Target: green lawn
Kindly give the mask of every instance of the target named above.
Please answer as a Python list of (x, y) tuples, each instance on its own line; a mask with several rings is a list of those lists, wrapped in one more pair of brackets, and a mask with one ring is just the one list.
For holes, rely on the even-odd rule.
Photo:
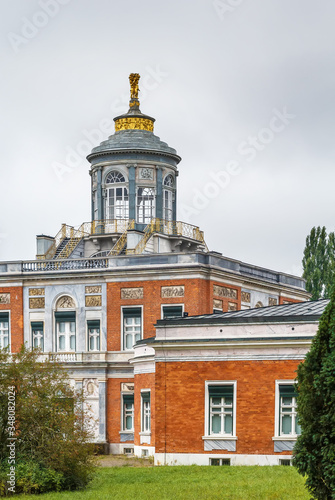
[(176, 467), (153, 467), (145, 468), (131, 467), (99, 468), (95, 478), (88, 488), (84, 491), (46, 494), (37, 496), (27, 495), (18, 498), (41, 500), (103, 500), (107, 499), (158, 500), (200, 500), (204, 499), (213, 500), (225, 499), (236, 500), (246, 500), (250, 499), (261, 500), (297, 500), (310, 498), (304, 487), (304, 480), (293, 467), (278, 466), (270, 467), (236, 467), (223, 466), (217, 467), (180, 466)]

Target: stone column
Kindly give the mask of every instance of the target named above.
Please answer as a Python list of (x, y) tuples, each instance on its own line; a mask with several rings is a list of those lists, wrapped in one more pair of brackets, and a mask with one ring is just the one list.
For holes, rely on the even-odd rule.
[(97, 195), (98, 215), (98, 220), (100, 220), (104, 219), (103, 201), (102, 192), (102, 170), (100, 166), (97, 171)]
[(99, 381), (99, 434), (98, 441), (101, 442), (106, 442), (106, 383), (104, 380), (103, 382)]
[(156, 167), (156, 214), (156, 218), (163, 219), (163, 187), (162, 172), (162, 168), (160, 167)]
[(136, 163), (135, 165), (131, 165), (128, 167), (129, 177), (129, 219), (132, 220), (132, 219), (136, 220), (136, 187), (135, 183)]

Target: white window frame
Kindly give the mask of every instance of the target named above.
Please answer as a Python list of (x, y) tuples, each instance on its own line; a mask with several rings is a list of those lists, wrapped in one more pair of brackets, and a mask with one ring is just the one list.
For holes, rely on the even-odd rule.
[[(116, 183), (114, 184), (108, 184), (108, 187), (106, 188), (105, 209), (105, 218), (108, 220), (123, 220), (129, 218), (129, 187), (124, 183)], [(122, 189), (122, 200), (120, 204), (117, 204), (116, 195), (116, 189)], [(114, 203), (112, 206), (109, 202), (111, 197), (109, 192), (114, 191), (113, 196), (114, 194)], [(110, 214), (110, 207), (113, 207), (113, 218)], [(127, 193), (125, 196), (125, 189)]]
[(273, 440), (284, 441), (295, 441), (299, 435), (295, 433), (295, 420), (292, 426), (293, 433), (287, 434), (280, 435), (280, 386), (287, 385), (289, 386), (296, 385), (296, 382), (293, 380), (276, 380), (275, 383), (275, 424), (274, 435)]
[[(121, 432), (124, 433), (134, 434), (135, 414), (135, 399), (134, 392), (122, 392), (121, 395)], [(125, 422), (126, 424), (126, 414), (125, 409), (124, 396), (130, 396), (132, 395), (133, 396), (133, 400), (132, 417), (132, 429), (126, 429)]]
[[(10, 315), (11, 311), (9, 310), (1, 310), (0, 312), (8, 314), (8, 345), (6, 346), (8, 349), (10, 353), (11, 351), (11, 313)], [(6, 331), (5, 329), (1, 329), (2, 332)], [(3, 333), (2, 338), (6, 337), (5, 336)], [(1, 348), (1, 344), (0, 346)]]
[[(156, 217), (156, 201), (157, 193), (155, 188), (151, 186), (137, 186), (136, 191), (136, 219), (137, 223), (142, 224), (149, 224), (152, 219)], [(152, 191), (153, 197), (152, 203), (150, 205), (150, 216), (151, 217), (147, 216), (148, 211), (148, 207), (144, 204), (142, 208), (139, 203), (139, 189), (143, 190), (148, 189)], [(141, 210), (142, 220), (140, 220), (140, 206)]]
[(165, 187), (164, 186), (163, 193), (163, 219), (166, 221), (172, 221), (173, 219), (173, 213), (174, 195), (174, 191)]
[[(86, 328), (87, 334), (86, 332), (87, 348), (87, 352), (100, 352), (101, 350), (101, 318), (90, 318), (86, 319)], [(89, 322), (93, 321), (99, 321), (99, 336), (98, 334), (99, 342), (99, 349), (90, 349), (90, 342), (89, 323)], [(97, 337), (96, 335), (95, 338)]]
[[(32, 320), (30, 321), (31, 339), (32, 346), (34, 349), (34, 331), (36, 331), (37, 330), (33, 330), (32, 325), (34, 323), (42, 323), (43, 327), (42, 328), (42, 335), (39, 335), (38, 338), (38, 344), (37, 348), (41, 348), (43, 352), (44, 350), (45, 336), (44, 331), (45, 333), (45, 326), (44, 321), (38, 321)], [(43, 349), (40, 344), (41, 338), (43, 341)]]
[(167, 304), (161, 304), (161, 319), (164, 319), (163, 312), (163, 308), (166, 307), (172, 307), (181, 306), (182, 308), (182, 316), (180, 317), (183, 317), (184, 312), (185, 308), (184, 303), (171, 303)]
[[(212, 380), (210, 381), (205, 381), (205, 407), (204, 430), (204, 434), (203, 439), (210, 440), (237, 440), (236, 431), (237, 397), (237, 380), (229, 380), (225, 381), (219, 380)], [(210, 406), (209, 387), (214, 385), (217, 386), (219, 385), (226, 386), (226, 385), (233, 386), (233, 427), (232, 434), (227, 434), (223, 433), (217, 434), (210, 434), (209, 431)]]
[[(76, 334), (77, 330), (76, 325), (76, 320), (74, 321), (59, 321), (55, 320), (56, 326), (56, 340), (57, 352), (61, 353), (76, 352), (76, 341), (77, 343)], [(63, 332), (59, 332), (59, 325), (62, 323), (66, 324), (64, 325), (69, 325), (74, 322), (74, 335), (71, 335), (71, 330), (67, 331), (64, 332), (65, 340), (65, 349), (60, 349), (59, 342), (60, 333), (63, 334)], [(75, 340), (75, 345), (74, 349), (71, 349), (70, 345), (72, 336), (74, 336)]]
[(135, 305), (137, 304), (129, 306), (121, 306), (121, 350), (130, 352), (134, 350), (132, 349), (127, 349), (125, 345), (124, 324), (124, 310), (129, 309), (137, 308), (141, 309), (141, 336), (140, 340), (144, 339), (143, 338), (143, 305)]
[[(141, 428), (140, 435), (151, 435), (151, 402), (152, 404), (151, 395), (151, 389), (141, 389)], [(149, 422), (149, 429), (145, 429), (144, 422), (145, 415), (144, 402), (142, 398), (142, 393), (149, 393), (150, 395), (150, 406), (149, 413), (150, 417)]]

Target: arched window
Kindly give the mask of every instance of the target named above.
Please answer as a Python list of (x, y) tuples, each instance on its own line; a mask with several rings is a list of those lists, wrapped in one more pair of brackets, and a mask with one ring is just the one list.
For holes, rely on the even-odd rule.
[(119, 184), (127, 182), (125, 178), (121, 173), (117, 171), (112, 171), (108, 173), (106, 178), (107, 190), (106, 203), (105, 218), (109, 220), (120, 219), (125, 219), (129, 218), (129, 203), (128, 188), (125, 186), (109, 186), (109, 184)]
[(113, 171), (109, 172), (106, 178), (106, 184), (121, 183), (125, 182), (125, 178), (124, 177), (120, 172), (116, 171)]
[(63, 296), (58, 299), (56, 306), (55, 317), (56, 331), (57, 351), (62, 352), (68, 352), (76, 350), (76, 314), (74, 310), (68, 310), (75, 308), (75, 303), (72, 297), (68, 296)]
[(173, 191), (174, 185), (174, 177), (170, 174), (168, 174), (165, 178), (163, 184), (164, 187), (163, 192), (163, 219), (169, 221), (173, 220), (173, 207), (174, 189)]
[(173, 186), (174, 188), (174, 179), (172, 175), (170, 174), (169, 174), (165, 177), (164, 182), (164, 186), (172, 188)]
[(151, 219), (155, 217), (155, 189), (146, 187), (142, 188), (138, 188), (137, 193), (137, 222), (142, 223), (148, 224), (151, 220)]

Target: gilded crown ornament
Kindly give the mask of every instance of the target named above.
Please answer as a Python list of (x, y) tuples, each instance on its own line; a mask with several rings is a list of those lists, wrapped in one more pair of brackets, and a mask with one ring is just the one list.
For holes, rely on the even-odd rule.
[(132, 73), (129, 75), (130, 87), (130, 95), (131, 99), (138, 99), (139, 86), (138, 84), (140, 77), (140, 75), (136, 73)]

